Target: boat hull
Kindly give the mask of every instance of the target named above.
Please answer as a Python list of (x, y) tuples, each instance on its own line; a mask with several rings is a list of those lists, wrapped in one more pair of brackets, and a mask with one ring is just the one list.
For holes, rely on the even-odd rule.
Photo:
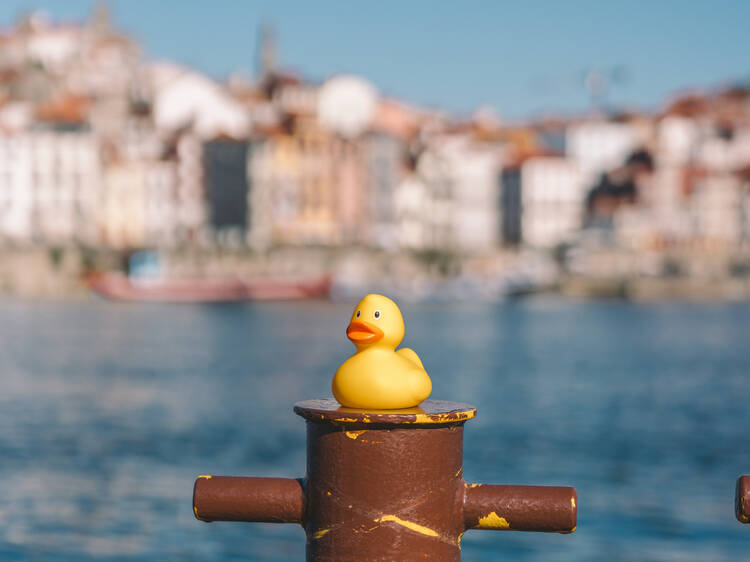
[(320, 278), (295, 280), (267, 278), (247, 280), (233, 279), (154, 279), (132, 280), (125, 275), (109, 273), (92, 276), (88, 281), (89, 288), (97, 294), (110, 300), (133, 302), (169, 302), (173, 303), (261, 301), (310, 299), (328, 297), (331, 285), (330, 277), (325, 276)]

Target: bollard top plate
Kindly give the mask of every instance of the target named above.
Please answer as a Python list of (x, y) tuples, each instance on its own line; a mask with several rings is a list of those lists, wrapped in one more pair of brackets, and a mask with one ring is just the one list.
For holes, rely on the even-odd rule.
[(348, 424), (365, 424), (398, 426), (403, 425), (449, 425), (462, 423), (476, 416), (476, 408), (468, 404), (456, 402), (435, 400), (426, 400), (416, 407), (390, 410), (362, 409), (347, 408), (340, 405), (334, 398), (301, 401), (295, 404), (294, 412), (309, 421), (321, 423)]

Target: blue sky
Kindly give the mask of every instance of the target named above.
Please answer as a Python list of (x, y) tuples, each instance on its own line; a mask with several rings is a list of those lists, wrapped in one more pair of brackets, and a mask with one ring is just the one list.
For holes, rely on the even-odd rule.
[[(696, 2), (671, 0), (614, 2), (604, 1), (450, 1), (295, 1), (257, 2), (238, 0), (189, 1), (185, 0), (111, 0), (109, 4), (116, 24), (143, 42), (149, 58), (167, 58), (186, 63), (219, 78), (237, 69), (253, 71), (259, 24), (266, 21), (277, 29), (279, 57), (282, 65), (318, 80), (339, 72), (354, 72), (371, 80), (380, 91), (420, 104), (465, 113), (482, 104), (493, 105), (500, 116), (512, 119), (559, 111), (576, 112), (587, 110), (591, 101), (580, 79), (587, 69), (624, 69), (625, 80), (613, 86), (608, 96), (609, 105), (656, 108), (672, 93), (696, 87), (711, 88), (750, 78), (750, 2), (734, 1)], [(43, 9), (56, 19), (82, 19), (91, 12), (91, 0), (1, 0), (0, 23), (7, 27), (24, 10)]]

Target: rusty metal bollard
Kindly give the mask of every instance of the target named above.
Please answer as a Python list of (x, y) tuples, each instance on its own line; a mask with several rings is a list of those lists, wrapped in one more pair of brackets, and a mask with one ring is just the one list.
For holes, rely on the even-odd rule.
[(739, 522), (747, 524), (750, 523), (750, 475), (743, 475), (738, 478), (736, 485), (735, 500), (735, 515)]
[(302, 524), (307, 534), (306, 553), (307, 561), (340, 560), (460, 560), (461, 536), (468, 529), (508, 530), (571, 533), (576, 529), (577, 493), (573, 487), (491, 485), (466, 483), (462, 476), (463, 424), (476, 415), (476, 408), (466, 404), (428, 400), (418, 407), (405, 410), (358, 410), (341, 407), (334, 399), (305, 401), (295, 404), (294, 411), (307, 420), (307, 479), (199, 476), (194, 485), (193, 505), (196, 518), (207, 521), (285, 522)]

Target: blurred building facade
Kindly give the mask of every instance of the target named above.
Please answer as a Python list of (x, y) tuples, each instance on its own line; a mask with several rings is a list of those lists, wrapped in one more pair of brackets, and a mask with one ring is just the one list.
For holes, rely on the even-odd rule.
[(676, 248), (732, 252), (747, 246), (750, 233), (750, 88), (680, 96), (653, 114), (577, 117), (550, 124), (538, 121), (509, 127), (485, 111), (463, 121), (378, 95), (374, 88), (358, 77), (337, 77), (318, 85), (277, 69), (271, 35), (265, 34), (259, 76), (220, 83), (188, 68), (145, 60), (138, 44), (114, 28), (102, 3), (85, 23), (59, 25), (33, 14), (0, 36), (0, 239), (14, 245), (75, 245), (120, 249), (234, 246), (262, 252), (278, 246), (356, 246), (393, 251), (438, 251), (477, 256), (502, 248), (551, 248), (576, 241), (586, 231), (603, 231), (615, 246), (653, 252)]

